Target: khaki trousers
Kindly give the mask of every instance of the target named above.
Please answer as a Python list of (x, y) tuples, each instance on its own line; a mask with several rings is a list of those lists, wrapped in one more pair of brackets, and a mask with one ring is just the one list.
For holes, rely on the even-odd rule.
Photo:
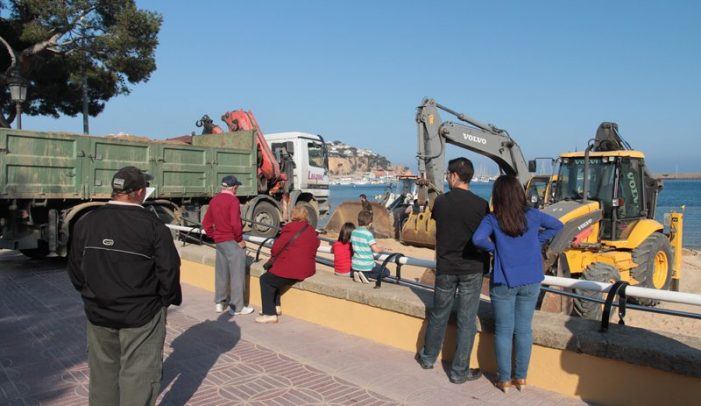
[(166, 309), (164, 306), (146, 325), (140, 327), (116, 329), (97, 326), (87, 321), (88, 359), (90, 373), (89, 392), (89, 403), (94, 406), (141, 405), (154, 405), (159, 394), (162, 374), (163, 350), (165, 337)]

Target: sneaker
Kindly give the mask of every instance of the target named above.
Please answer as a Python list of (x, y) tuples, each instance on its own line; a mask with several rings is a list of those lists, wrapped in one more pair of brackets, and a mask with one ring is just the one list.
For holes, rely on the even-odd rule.
[(217, 303), (215, 307), (216, 314), (217, 313), (222, 313), (224, 310), (224, 304), (222, 303)]
[[(280, 316), (282, 314), (281, 309), (281, 307), (279, 306), (277, 306), (275, 307), (277, 316)], [(264, 315), (262, 311), (261, 310), (258, 314), (261, 316)]]
[(354, 271), (353, 274), (353, 278), (354, 282), (358, 283), (362, 283), (362, 282), (359, 276), (360, 272)]
[(363, 272), (358, 272), (360, 281), (365, 284), (368, 284), (369, 282), (369, 281), (366, 277)]
[(250, 306), (244, 306), (240, 311), (236, 311), (232, 308), (229, 309), (229, 313), (234, 316), (239, 315), (245, 315), (250, 314), (254, 312), (254, 308)]
[(264, 315), (256, 318), (254, 322), (264, 324), (273, 323), (277, 323), (278, 321), (278, 316), (274, 315)]

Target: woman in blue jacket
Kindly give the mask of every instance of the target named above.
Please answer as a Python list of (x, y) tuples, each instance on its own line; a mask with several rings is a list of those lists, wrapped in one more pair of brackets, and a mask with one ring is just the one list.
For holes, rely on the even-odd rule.
[[(490, 296), (495, 315), (496, 355), (499, 378), (495, 385), (505, 393), (513, 384), (519, 390), (525, 389), (527, 372), (531, 354), (532, 340), (531, 324), (540, 288), (540, 282), (544, 279), (541, 251), (542, 245), (556, 235), (563, 226), (559, 220), (527, 205), (525, 191), (516, 177), (509, 175), (503, 175), (498, 178), (493, 186), (492, 199), (493, 212), (485, 217), (471, 239), (475, 245), (493, 254), (494, 266), (490, 281)], [(515, 345), (515, 369), (512, 380), (512, 340)]]

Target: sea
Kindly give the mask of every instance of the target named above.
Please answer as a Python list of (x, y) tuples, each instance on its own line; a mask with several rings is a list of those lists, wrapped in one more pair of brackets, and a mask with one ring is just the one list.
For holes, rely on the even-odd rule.
[[(701, 180), (664, 180), (664, 187), (659, 196), (656, 214), (657, 220), (664, 224), (664, 214), (674, 211), (683, 211), (684, 215), (683, 246), (687, 248), (701, 249)], [(387, 190), (385, 185), (330, 185), (330, 204), (332, 213), (337, 205), (347, 200), (358, 200), (358, 196), (362, 193), (366, 194), (369, 200), (373, 201)], [(487, 200), (490, 198), (493, 183), (471, 183), (470, 187), (473, 192)], [(330, 216), (321, 219), (320, 225), (324, 225)]]

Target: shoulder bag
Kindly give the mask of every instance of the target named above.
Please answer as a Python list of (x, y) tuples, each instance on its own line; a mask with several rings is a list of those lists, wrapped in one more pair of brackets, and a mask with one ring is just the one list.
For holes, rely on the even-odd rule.
[[(307, 222), (290, 240), (288, 240), (278, 254), (278, 256), (288, 247), (290, 243), (291, 243), (304, 232), (309, 225)], [(263, 264), (263, 268), (267, 271), (272, 267), (276, 258), (276, 256), (272, 256)]]

